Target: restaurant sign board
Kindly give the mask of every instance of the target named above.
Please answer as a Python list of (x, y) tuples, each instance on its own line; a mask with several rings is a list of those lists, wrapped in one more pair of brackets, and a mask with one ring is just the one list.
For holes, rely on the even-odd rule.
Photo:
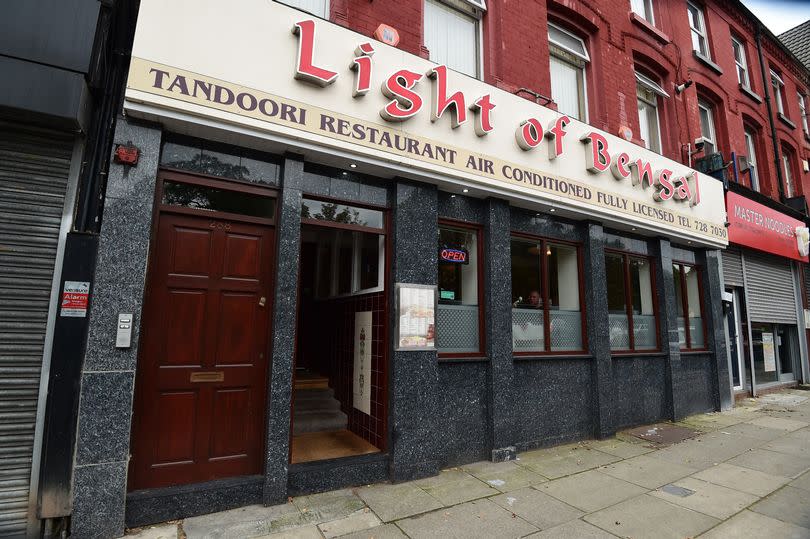
[(304, 144), (325, 154), (359, 158), (378, 165), (395, 165), (398, 170), (443, 186), (462, 185), (481, 195), (492, 194), (534, 205), (539, 210), (559, 209), (567, 214), (640, 229), (718, 248), (727, 245), (722, 184), (677, 162), (553, 110), (398, 49), (278, 3), (264, 0), (244, 0), (237, 5), (209, 0), (164, 2), (145, 0), (141, 3), (124, 105), (129, 115), (159, 120), (163, 116), (201, 125), (232, 126), (284, 144)]
[(728, 236), (730, 242), (780, 256), (808, 263), (807, 251), (801, 252), (806, 245), (807, 229), (805, 223), (747, 198), (737, 193), (728, 192), (726, 197), (728, 218)]

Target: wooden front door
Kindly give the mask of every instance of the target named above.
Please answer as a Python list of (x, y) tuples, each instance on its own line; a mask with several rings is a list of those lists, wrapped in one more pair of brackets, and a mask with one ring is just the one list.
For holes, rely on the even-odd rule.
[(151, 488), (262, 473), (267, 361), (270, 315), (271, 271), (274, 265), (274, 228), (225, 218), (161, 212), (159, 216), (145, 302), (137, 380), (130, 480), (131, 489)]

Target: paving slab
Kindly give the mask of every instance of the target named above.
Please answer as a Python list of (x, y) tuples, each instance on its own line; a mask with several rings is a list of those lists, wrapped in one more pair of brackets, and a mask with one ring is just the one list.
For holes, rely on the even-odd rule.
[(527, 536), (527, 539), (617, 539), (615, 536), (604, 531), (599, 528), (581, 520), (574, 520), (552, 528)]
[(746, 510), (736, 515), (699, 537), (703, 539), (749, 539), (753, 538), (772, 539), (807, 539), (810, 535), (810, 529), (783, 522), (758, 513)]
[(800, 421), (778, 417), (764, 416), (763, 417), (749, 421), (746, 423), (760, 426), (787, 431), (793, 431), (808, 427), (808, 423)]
[(498, 463), (484, 463), (490, 466), (479, 466), (472, 468), (464, 467), (464, 469), (479, 479), (500, 492), (507, 492), (548, 481), (548, 479), (539, 474), (517, 464), (513, 461)]
[(356, 489), (357, 494), (383, 522), (388, 522), (441, 508), (442, 504), (413, 483), (405, 483), (397, 485), (383, 484)]
[(325, 538), (329, 539), (350, 533), (380, 526), (382, 523), (376, 515), (367, 508), (366, 508), (341, 519), (319, 524), (318, 528)]
[(397, 524), (406, 535), (414, 539), (428, 538), (457, 539), (484, 538), (496, 537), (505, 539), (522, 537), (538, 530), (537, 528), (520, 518), (513, 517), (513, 513), (486, 499), (465, 503), (449, 508), (401, 520)]
[(653, 491), (651, 495), (672, 503), (721, 519), (725, 519), (741, 511), (753, 503), (759, 500), (758, 496), (693, 478), (688, 477), (671, 484), (692, 493), (685, 495), (675, 494), (664, 488)]
[(748, 420), (757, 417), (752, 411), (751, 413), (734, 415), (730, 414), (705, 414), (689, 417), (675, 423), (675, 424), (690, 428), (694, 428), (703, 431), (712, 431), (728, 427)]
[(647, 489), (600, 472), (595, 470), (592, 470), (559, 479), (535, 486), (537, 490), (548, 494), (572, 506), (587, 512), (592, 512), (614, 504), (629, 498), (644, 494)]
[(629, 458), (654, 451), (654, 448), (644, 443), (631, 443), (613, 438), (608, 440), (593, 441), (588, 443), (589, 447), (608, 454), (623, 458)]
[(471, 475), (466, 474), (458, 480), (442, 482), (431, 486), (422, 486), (423, 490), (435, 498), (445, 506), (450, 506), (469, 501), (494, 495), (500, 492), (488, 484)]
[(810, 428), (805, 428), (792, 432), (785, 437), (794, 439), (799, 439), (803, 440), (810, 441)]
[(781, 392), (761, 396), (758, 399), (761, 403), (772, 404), (784, 406), (795, 406), (800, 405), (807, 401), (809, 398), (805, 395), (795, 393), (791, 391), (779, 391)]
[(806, 472), (805, 474), (794, 480), (789, 483), (791, 487), (799, 488), (810, 491), (810, 472)]
[(766, 427), (755, 424), (745, 422), (723, 428), (717, 431), (719, 433), (736, 436), (737, 435), (764, 441), (770, 441), (785, 435), (785, 430)]
[(125, 536), (126, 539), (177, 539), (178, 535), (178, 527), (177, 523), (172, 523), (162, 525), (145, 527), (130, 531)]
[(385, 525), (372, 528), (341, 536), (340, 539), (407, 539), (407, 536), (394, 524), (385, 524)]
[(521, 459), (518, 464), (544, 476), (550, 479), (554, 479), (584, 471), (620, 461), (621, 457), (612, 455), (593, 449), (579, 447), (559, 454), (533, 454)]
[(785, 522), (789, 522), (806, 528), (810, 528), (810, 491), (789, 486), (786, 486), (757, 503), (750, 508), (753, 511)]
[(649, 489), (654, 489), (695, 473), (697, 469), (661, 459), (657, 459), (647, 455), (642, 455), (606, 466), (598, 471)]
[(533, 488), (525, 488), (519, 490), (493, 497), (491, 501), (542, 530), (576, 519), (585, 514), (585, 513), (559, 500)]
[(584, 520), (620, 537), (630, 537), (634, 539), (682, 539), (695, 536), (718, 524), (719, 520), (701, 513), (669, 503), (649, 495), (645, 494), (585, 516)]
[(266, 507), (259, 505), (253, 505), (226, 511), (188, 518), (182, 522), (182, 527), (188, 539), (192, 539), (216, 537), (228, 538), (249, 537), (257, 537), (312, 523), (310, 515), (303, 515), (293, 503), (287, 503), (274, 506)]
[(810, 440), (807, 440), (799, 438), (791, 438), (786, 436), (781, 438), (773, 440), (761, 447), (764, 449), (801, 457), (810, 458)]
[(762, 449), (755, 449), (742, 454), (727, 461), (730, 464), (746, 467), (761, 471), (767, 474), (793, 478), (810, 469), (810, 459)]
[(366, 504), (350, 489), (338, 490), (293, 498), (293, 504), (314, 523), (326, 522), (346, 517), (364, 508)]
[(763, 440), (735, 435), (724, 434), (723, 431), (715, 431), (681, 443), (673, 445), (650, 454), (651, 457), (660, 459), (698, 469), (705, 469), (736, 456), (750, 449), (763, 444)]
[(264, 535), (254, 538), (255, 539), (323, 539), (323, 536), (316, 525), (308, 525), (272, 534)]
[(787, 483), (790, 479), (779, 476), (775, 476), (749, 468), (726, 463), (723, 463), (690, 476), (698, 479), (757, 496), (764, 497)]

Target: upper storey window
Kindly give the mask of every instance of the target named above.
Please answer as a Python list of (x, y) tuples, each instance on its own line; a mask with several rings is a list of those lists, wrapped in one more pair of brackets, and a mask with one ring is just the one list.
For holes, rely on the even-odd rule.
[(309, 13), (324, 19), (329, 19), (329, 0), (279, 0), (283, 3)]
[(479, 33), (479, 19), (484, 8), (483, 0), (466, 2), (459, 0), (425, 0), (424, 19), (424, 42), (430, 54), (430, 61), (445, 65), (451, 69), (473, 77), (479, 77), (480, 54)]
[(662, 150), (661, 143), (659, 109), (659, 98), (665, 98), (670, 97), (656, 81), (640, 73), (636, 72), (637, 86), (637, 101), (639, 118), (640, 134), (645, 143), (645, 147), (660, 154)]
[(552, 99), (556, 102), (559, 111), (587, 123), (587, 102), (585, 68), (590, 59), (584, 41), (572, 33), (550, 22), (548, 27)]
[(778, 113), (785, 115), (783, 96), (784, 90), (784, 82), (780, 75), (772, 69), (770, 72), (773, 94)]
[(714, 107), (708, 102), (700, 99), (698, 105), (701, 133), (704, 143), (704, 155), (708, 155), (716, 151), (716, 133), (714, 119)]
[(631, 7), (632, 11), (650, 23), (654, 25), (653, 3), (652, 0), (631, 0)]
[(708, 44), (708, 37), (706, 27), (704, 14), (702, 8), (692, 2), (688, 2), (687, 4), (693, 50), (706, 58), (710, 58), (710, 54)]
[(797, 97), (799, 106), (800, 118), (801, 123), (803, 132), (805, 136), (810, 136), (810, 128), (808, 125), (807, 108), (806, 99), (804, 95), (797, 91)]
[(748, 71), (747, 61), (744, 44), (739, 40), (733, 37), (731, 39), (736, 68), (737, 76), (739, 84), (746, 89), (750, 89), (750, 83)]

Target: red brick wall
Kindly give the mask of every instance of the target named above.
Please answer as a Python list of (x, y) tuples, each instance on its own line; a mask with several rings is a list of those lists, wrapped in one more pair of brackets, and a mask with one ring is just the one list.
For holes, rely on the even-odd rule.
[[(658, 76), (671, 97), (661, 110), (663, 155), (686, 164), (685, 144), (699, 137), (698, 92), (717, 103), (718, 148), (729, 161), (732, 152), (746, 154), (743, 132), (743, 120), (759, 128), (758, 162), (762, 192), (777, 199), (775, 160), (765, 102), (759, 103), (739, 90), (731, 45), (732, 32), (745, 42), (752, 90), (764, 98), (764, 90), (754, 38), (754, 24), (731, 1), (714, 0), (703, 5), (712, 59), (723, 70), (721, 75), (693, 57), (685, 0), (654, 0), (655, 31), (631, 19), (630, 0), (547, 0), (488, 0), (488, 11), (482, 19), (484, 81), (512, 92), (524, 87), (547, 96), (551, 94), (546, 26), (549, 19), (562, 23), (586, 39), (591, 59), (587, 72), (590, 125), (616, 134), (621, 126), (631, 127), (639, 144), (635, 88), (634, 65), (639, 65)], [(369, 37), (381, 22), (395, 27), (401, 36), (400, 49), (427, 57), (422, 41), (423, 0), (332, 0), (331, 19)], [(802, 133), (796, 91), (810, 91), (808, 74), (765, 38), (765, 66), (776, 65), (785, 80), (787, 117), (797, 126), (793, 128), (777, 120), (779, 142), (792, 148), (796, 160), (794, 164), (794, 183), (800, 195), (810, 188), (810, 174), (802, 172), (801, 159), (810, 159), (810, 143)], [(679, 96), (674, 93), (674, 84), (692, 79), (695, 83)], [(742, 175), (741, 182), (749, 185), (748, 175)]]

